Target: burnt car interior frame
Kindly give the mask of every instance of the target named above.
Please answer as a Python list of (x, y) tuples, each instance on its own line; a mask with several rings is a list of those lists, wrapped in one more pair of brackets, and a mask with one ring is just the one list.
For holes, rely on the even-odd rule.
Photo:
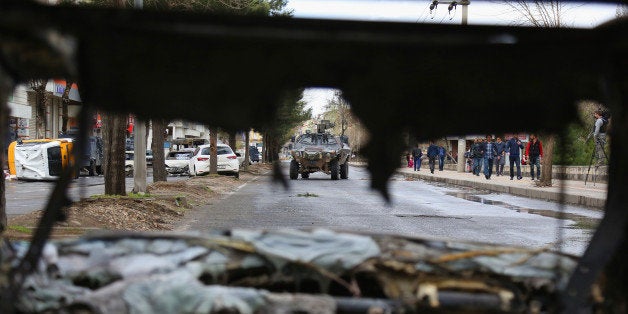
[[(421, 139), (437, 138), (452, 134), (495, 132), (531, 129), (525, 112), (537, 112), (533, 126), (545, 132), (560, 134), (576, 117), (575, 102), (591, 98), (607, 105), (613, 111), (613, 122), (608, 192), (605, 214), (560, 299), (566, 312), (587, 308), (591, 287), (604, 267), (624, 242), (628, 212), (628, 132), (625, 102), (628, 95), (628, 19), (622, 18), (592, 29), (543, 29), (530, 27), (434, 25), (406, 23), (341, 21), (250, 16), (225, 16), (187, 13), (43, 6), (24, 1), (0, 1), (0, 88), (3, 104), (15, 85), (31, 78), (72, 78), (77, 80), (85, 105), (79, 117), (81, 127), (88, 125), (89, 107), (118, 112), (150, 112), (152, 116), (194, 120), (232, 130), (272, 126), (282, 91), (304, 87), (338, 87), (372, 136), (365, 150), (373, 185), (388, 201), (387, 180), (395, 171), (403, 148), (402, 133), (418, 134)], [(34, 269), (54, 222), (61, 219), (62, 207), (71, 203), (65, 192), (72, 178), (67, 168), (50, 197), (27, 254), (10, 275), (15, 287)], [(471, 108), (479, 114), (470, 119), (465, 115), (451, 115), (446, 123), (441, 119), (424, 119), (419, 127), (415, 117), (440, 117), (444, 104), (449, 112), (463, 112)], [(516, 119), (496, 119), (497, 113), (521, 112)], [(86, 141), (86, 132), (81, 132), (76, 155)]]

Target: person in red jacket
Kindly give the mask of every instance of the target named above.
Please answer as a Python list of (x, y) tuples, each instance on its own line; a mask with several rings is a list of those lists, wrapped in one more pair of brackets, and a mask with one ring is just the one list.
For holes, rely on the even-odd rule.
[(527, 144), (525, 150), (525, 158), (529, 161), (531, 178), (533, 180), (535, 180), (534, 169), (536, 165), (536, 179), (540, 181), (540, 165), (543, 154), (542, 144), (540, 140), (533, 134), (530, 135), (530, 140)]

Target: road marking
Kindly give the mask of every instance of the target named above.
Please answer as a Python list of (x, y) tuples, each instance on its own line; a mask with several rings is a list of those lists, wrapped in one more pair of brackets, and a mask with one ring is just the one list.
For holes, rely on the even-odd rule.
[(256, 181), (262, 176), (257, 176), (252, 179), (240, 185), (233, 190), (226, 194), (226, 196), (229, 196), (233, 194), (238, 191), (249, 183), (255, 181)]

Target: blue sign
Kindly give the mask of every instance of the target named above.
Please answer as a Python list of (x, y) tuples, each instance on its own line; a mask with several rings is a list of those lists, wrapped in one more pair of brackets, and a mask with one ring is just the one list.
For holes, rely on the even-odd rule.
[(59, 94), (63, 94), (63, 93), (65, 89), (65, 85), (60, 84), (56, 84), (55, 82), (55, 93)]

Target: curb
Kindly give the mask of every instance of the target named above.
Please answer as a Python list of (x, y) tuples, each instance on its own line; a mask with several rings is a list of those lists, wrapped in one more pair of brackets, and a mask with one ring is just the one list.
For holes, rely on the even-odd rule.
[[(494, 184), (485, 182), (477, 182), (468, 180), (443, 177), (438, 176), (414, 173), (408, 173), (401, 171), (397, 171), (397, 173), (406, 176), (416, 178), (427, 181), (439, 182), (453, 185), (469, 187), (503, 193), (543, 200), (557, 202), (561, 201), (561, 192), (523, 187), (515, 187), (511, 186)], [(563, 196), (565, 204), (589, 207), (596, 209), (603, 209), (607, 199), (602, 198), (566, 193)]]

